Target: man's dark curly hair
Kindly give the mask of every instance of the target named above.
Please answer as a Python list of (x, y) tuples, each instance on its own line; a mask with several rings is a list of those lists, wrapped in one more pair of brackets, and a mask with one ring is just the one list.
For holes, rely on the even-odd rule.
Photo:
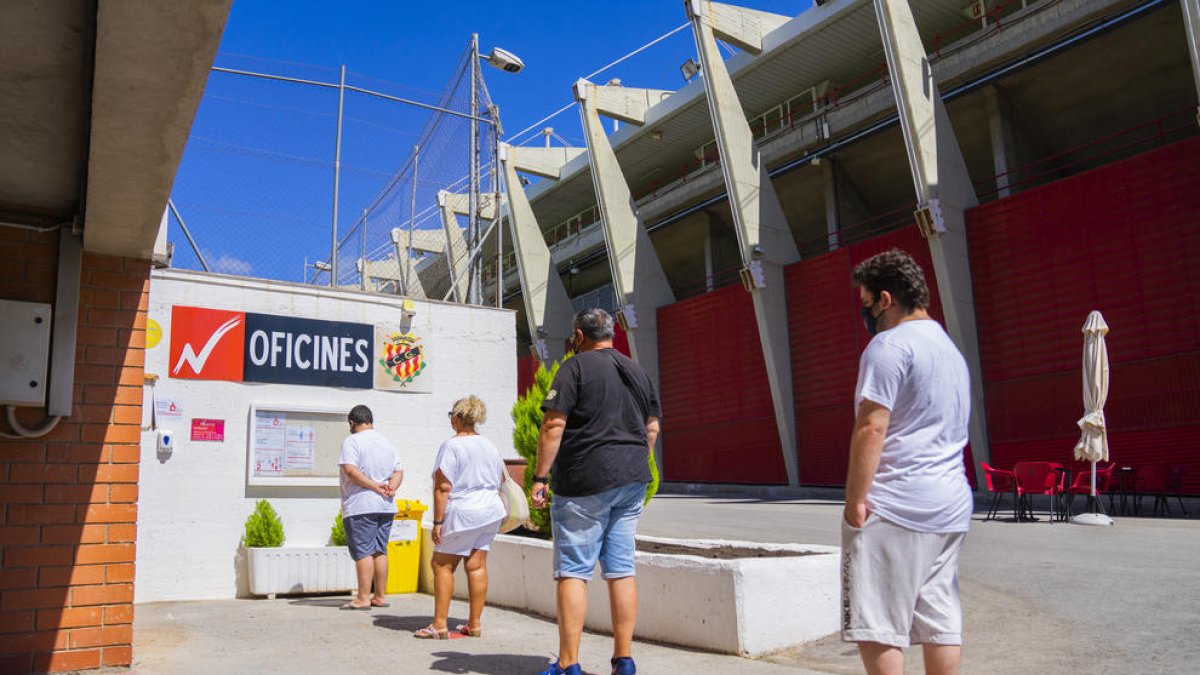
[(871, 257), (858, 264), (853, 271), (852, 278), (854, 285), (864, 288), (878, 299), (882, 291), (888, 291), (904, 311), (927, 308), (930, 300), (929, 292), (922, 269), (907, 252), (897, 249), (892, 249)]

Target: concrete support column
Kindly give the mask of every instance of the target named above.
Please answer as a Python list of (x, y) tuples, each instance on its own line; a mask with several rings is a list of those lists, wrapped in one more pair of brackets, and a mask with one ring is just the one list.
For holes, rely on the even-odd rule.
[(743, 264), (743, 281), (752, 295), (781, 448), (789, 485), (799, 485), (799, 477), (784, 275), (783, 266), (800, 260), (798, 250), (754, 140), (743, 109), (716, 42), (718, 36), (754, 54), (761, 51), (763, 37), (787, 21), (787, 17), (701, 0), (690, 0), (686, 5), (700, 59), (708, 105), (713, 124), (723, 177), (729, 198)]
[[(470, 216), (470, 196), (466, 194), (458, 194), (441, 191), (437, 194), (443, 227), (446, 235), (446, 261), (451, 273), (452, 296), (456, 302), (466, 302), (468, 281), (468, 263), (470, 252), (456, 216)], [(491, 223), (495, 220), (498, 209), (494, 203), (495, 197), (491, 194), (480, 194), (479, 199), (479, 221)], [(479, 245), (482, 249), (485, 240), (481, 240)], [(481, 234), (487, 229), (481, 225)]]
[[(467, 302), (467, 262), (468, 253), (467, 244), (457, 220), (457, 215), (460, 211), (459, 207), (466, 195), (456, 194), (445, 191), (439, 191), (437, 197), (442, 223), (446, 238), (445, 257), (450, 276), (454, 302)], [(469, 205), (466, 209), (469, 214)]]
[(544, 364), (549, 364), (563, 357), (565, 343), (572, 333), (573, 310), (570, 299), (554, 264), (548, 247), (517, 174), (518, 170), (555, 180), (559, 179), (561, 166), (584, 152), (577, 148), (520, 148), (501, 143), (499, 156), (504, 175), (508, 201), (512, 243), (522, 287), (522, 295), (535, 356)]
[(930, 247), (948, 333), (962, 352), (970, 369), (972, 399), (970, 437), (979, 487), (986, 485), (980, 464), (990, 459), (971, 275), (965, 228), (965, 210), (978, 203), (962, 154), (952, 128), (907, 0), (874, 0), (875, 8), (918, 202), (917, 221)]
[(1200, 123), (1200, 0), (1180, 0), (1184, 21), (1189, 53), (1193, 69), (1193, 73), (1198, 102), (1197, 111), (1197, 122)]
[(714, 274), (715, 270), (714, 259), (714, 242), (713, 221), (714, 217), (710, 212), (706, 224), (703, 245), (705, 280), (705, 292), (710, 292), (714, 290), (715, 284)]
[(833, 251), (840, 247), (840, 227), (841, 223), (837, 169), (834, 157), (824, 157), (819, 160), (822, 174), (828, 241), (828, 250)]
[(997, 179), (997, 197), (1003, 198), (1012, 194), (1011, 183), (1016, 176), (1009, 173), (1017, 167), (1013, 130), (1007, 103), (1004, 99), (1001, 91), (992, 84), (983, 89), (984, 99), (987, 113), (994, 168)]
[(579, 105), (588, 147), (588, 154), (614, 288), (619, 303), (618, 317), (626, 330), (633, 357), (643, 368), (660, 391), (658, 360), (657, 308), (674, 302), (675, 298), (659, 260), (636, 209), (629, 187), (604, 129), (600, 114), (637, 125), (644, 124), (647, 110), (668, 96), (672, 92), (599, 85), (580, 79), (574, 86), (574, 94)]

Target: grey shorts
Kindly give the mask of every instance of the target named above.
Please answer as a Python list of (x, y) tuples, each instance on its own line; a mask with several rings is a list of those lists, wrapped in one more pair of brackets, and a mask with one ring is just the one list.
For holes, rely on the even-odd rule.
[(379, 554), (386, 555), (394, 514), (388, 513), (370, 513), (344, 517), (343, 522), (347, 543), (351, 557), (356, 561), (368, 557)]
[(841, 572), (842, 590), (842, 640), (848, 642), (873, 642), (901, 648), (914, 644), (961, 645), (962, 615), (957, 576), (958, 557), (966, 532), (931, 533), (908, 530), (871, 513), (862, 528), (851, 528), (843, 519)]

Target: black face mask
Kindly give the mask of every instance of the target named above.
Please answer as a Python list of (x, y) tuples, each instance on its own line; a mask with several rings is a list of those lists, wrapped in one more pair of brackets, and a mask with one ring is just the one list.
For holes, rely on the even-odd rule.
[(866, 329), (869, 335), (874, 338), (878, 331), (877, 323), (878, 317), (871, 312), (876, 303), (872, 303), (872, 305), (862, 308), (862, 313)]

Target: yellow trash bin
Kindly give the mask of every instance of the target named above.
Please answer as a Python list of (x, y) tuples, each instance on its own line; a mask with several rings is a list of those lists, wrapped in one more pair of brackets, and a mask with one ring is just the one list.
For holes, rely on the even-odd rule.
[(387, 594), (400, 593), (413, 593), (417, 591), (420, 560), (421, 536), (421, 519), (428, 507), (417, 500), (396, 500), (398, 510), (393, 523), (388, 548), (388, 578), (386, 590)]

